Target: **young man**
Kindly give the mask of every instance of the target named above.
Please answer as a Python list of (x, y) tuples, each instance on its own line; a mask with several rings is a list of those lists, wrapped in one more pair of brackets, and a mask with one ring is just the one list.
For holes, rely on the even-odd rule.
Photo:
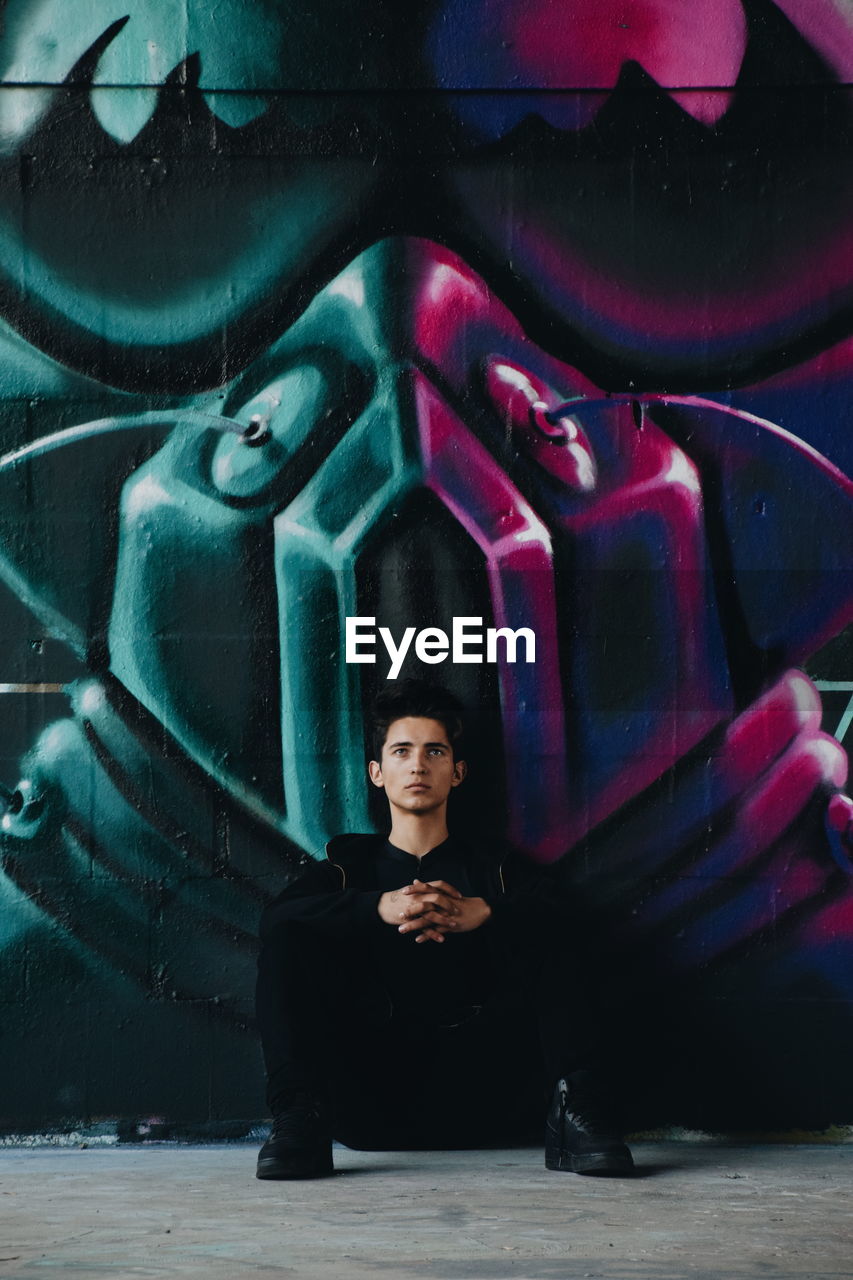
[(520, 858), (475, 848), (449, 835), (448, 796), (465, 781), (460, 704), (448, 691), (416, 681), (399, 681), (376, 699), (373, 758), (368, 765), (371, 783), (385, 791), (390, 811), (390, 835), (341, 835), (330, 842), (325, 863), (314, 862), (267, 908), (262, 919), (257, 1006), (274, 1128), (258, 1157), (258, 1178), (303, 1178), (332, 1174), (332, 1137), (361, 1150), (504, 1145), (529, 1133), (551, 1097), (546, 1124), (547, 1167), (578, 1172), (628, 1172), (632, 1157), (603, 1109), (597, 1085), (595, 1011), (572, 947), (572, 928), (555, 881)]

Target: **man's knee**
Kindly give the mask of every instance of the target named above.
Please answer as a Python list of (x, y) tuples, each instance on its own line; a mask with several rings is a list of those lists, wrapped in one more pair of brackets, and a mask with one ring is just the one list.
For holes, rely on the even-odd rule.
[(302, 999), (308, 998), (317, 1008), (336, 1009), (336, 1019), (345, 1023), (365, 1019), (369, 1025), (385, 1025), (391, 1016), (391, 1002), (383, 981), (365, 948), (350, 940), (345, 942), (302, 921), (278, 920), (263, 931), (258, 958), (259, 989), (289, 993)]

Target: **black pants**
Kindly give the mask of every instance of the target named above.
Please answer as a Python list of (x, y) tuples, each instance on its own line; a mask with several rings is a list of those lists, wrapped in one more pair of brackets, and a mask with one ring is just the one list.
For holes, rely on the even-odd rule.
[[(369, 1150), (494, 1145), (531, 1137), (541, 1130), (545, 1101), (559, 1075), (592, 1065), (597, 1049), (596, 1010), (589, 982), (560, 929), (515, 921), (511, 930), (493, 921), (475, 934), (416, 944), (386, 926), (365, 938), (343, 940), (299, 922), (283, 922), (266, 936), (259, 958), (257, 1013), (266, 1066), (271, 1109), (291, 1090), (306, 1088), (320, 1095), (328, 1108), (335, 1138), (352, 1147)], [(452, 948), (462, 943), (469, 950), (454, 979), (453, 952), (439, 957), (425, 948)], [(432, 989), (428, 980), (433, 957), (439, 981)]]

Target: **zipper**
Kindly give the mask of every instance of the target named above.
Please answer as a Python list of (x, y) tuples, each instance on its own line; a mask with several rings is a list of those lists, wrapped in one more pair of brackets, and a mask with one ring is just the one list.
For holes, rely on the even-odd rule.
[(342, 881), (342, 889), (346, 889), (346, 874), (344, 868), (339, 864), (333, 861), (329, 856), (329, 845), (327, 844), (324, 851), (328, 862), (340, 872)]
[(329, 859), (330, 864), (334, 867), (340, 872), (342, 880), (342, 884), (341, 888), (346, 890), (346, 875), (344, 869), (340, 864), (336, 863)]

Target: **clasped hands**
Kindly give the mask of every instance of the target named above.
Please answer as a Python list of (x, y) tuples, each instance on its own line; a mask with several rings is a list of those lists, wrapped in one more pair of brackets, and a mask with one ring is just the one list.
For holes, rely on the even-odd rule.
[(455, 887), (444, 881), (423, 882), (416, 880), (400, 889), (383, 893), (378, 904), (378, 913), (385, 923), (396, 926), (400, 934), (416, 933), (416, 942), (420, 943), (428, 940), (443, 942), (447, 933), (465, 933), (479, 928), (492, 914), (491, 908), (482, 897), (464, 897)]

